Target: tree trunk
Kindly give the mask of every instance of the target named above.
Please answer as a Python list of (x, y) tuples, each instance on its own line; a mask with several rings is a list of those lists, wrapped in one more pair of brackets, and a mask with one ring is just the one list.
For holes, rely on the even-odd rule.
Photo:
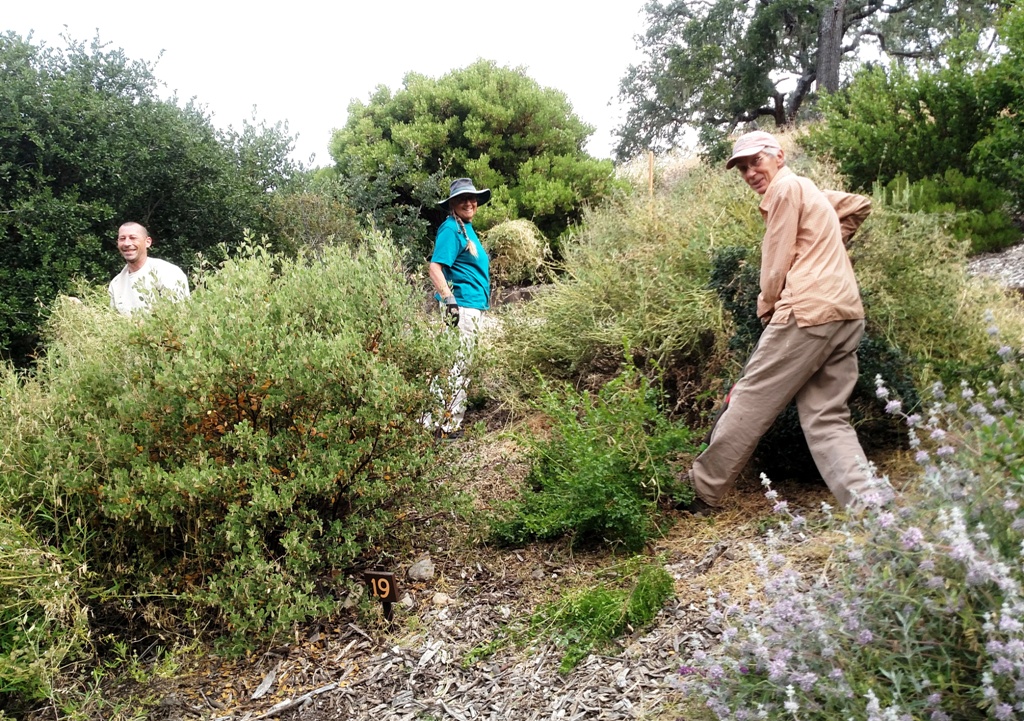
[(819, 35), (818, 56), (816, 74), (816, 84), (818, 92), (836, 92), (839, 87), (839, 76), (842, 42), (844, 32), (843, 19), (846, 0), (833, 0), (823, 9)]

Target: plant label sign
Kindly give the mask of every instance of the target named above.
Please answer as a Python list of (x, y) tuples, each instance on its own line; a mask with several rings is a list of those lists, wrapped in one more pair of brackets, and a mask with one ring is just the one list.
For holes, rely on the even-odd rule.
[(365, 571), (364, 578), (372, 596), (379, 598), (381, 601), (392, 602), (397, 602), (397, 590), (393, 572), (375, 571)]
[(390, 623), (392, 619), (392, 604), (398, 600), (397, 589), (394, 572), (378, 571), (364, 571), (364, 578), (371, 596), (379, 598), (382, 603), (386, 621)]

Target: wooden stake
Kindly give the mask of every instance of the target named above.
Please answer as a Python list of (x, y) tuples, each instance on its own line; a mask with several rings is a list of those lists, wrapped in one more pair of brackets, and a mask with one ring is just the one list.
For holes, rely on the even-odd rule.
[(648, 174), (649, 196), (653, 199), (654, 173), (654, 155), (653, 150), (648, 150)]

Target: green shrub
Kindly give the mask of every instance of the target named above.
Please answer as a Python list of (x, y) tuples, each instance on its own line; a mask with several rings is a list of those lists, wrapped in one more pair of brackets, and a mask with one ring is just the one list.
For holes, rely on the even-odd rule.
[(344, 127), (335, 131), (329, 147), (338, 172), (360, 217), (370, 212), (379, 227), (392, 229), (398, 242), (418, 259), (429, 255), (433, 233), (427, 234), (427, 220), (436, 228), (444, 218), (434, 203), (445, 196), (451, 180), (465, 176), (492, 190), (491, 202), (480, 208), (473, 225), (479, 233), (506, 219), (530, 218), (550, 240), (557, 240), (571, 223), (578, 221), (583, 205), (606, 196), (614, 185), (612, 162), (592, 158), (582, 149), (593, 130), (575, 115), (564, 93), (540, 85), (521, 69), (501, 67), (490, 61), (482, 60), (434, 79), (412, 71), (404, 77), (401, 88), (378, 87), (366, 101), (352, 100)]
[(889, 206), (876, 197), (875, 209), (854, 241), (851, 252), (867, 315), (868, 333), (896, 349), (915, 365), (915, 380), (926, 381), (938, 374), (949, 380), (991, 356), (991, 347), (982, 318), (986, 310), (993, 312), (1006, 332), (1024, 334), (1024, 324), (1019, 301), (1007, 295), (994, 281), (970, 277), (966, 271), (967, 243), (954, 239), (944, 228), (945, 218), (931, 214), (906, 212), (899, 205)]
[(290, 256), (303, 251), (314, 255), (330, 244), (351, 245), (360, 241), (361, 235), (354, 211), (345, 199), (339, 181), (329, 177), (311, 179), (304, 187), (284, 190), (274, 193), (268, 200), (268, 214), (275, 230), (277, 247)]
[(429, 381), (446, 371), (455, 348), (414, 311), (419, 301), (402, 273), (400, 259), (390, 245), (378, 239), (354, 251), (327, 247), (318, 261), (287, 260), (255, 250), (200, 281), (191, 301), (158, 306), (151, 313), (122, 318), (106, 308), (101, 297), (56, 306), (51, 319), (51, 340), (36, 379), (8, 400), (22, 412), (36, 411), (42, 421), (17, 433), (0, 465), (0, 483), (30, 521), (37, 538), (60, 539), (78, 527), (89, 531), (78, 549), (99, 581), (134, 607), (152, 603), (199, 622), (213, 615), (240, 639), (281, 632), (295, 622), (333, 612), (342, 579), (332, 580), (362, 557), (402, 538), (402, 509), (443, 502), (443, 489), (431, 487), (430, 474), (436, 466), (431, 437), (418, 420), (433, 402)]
[[(646, 193), (620, 197), (587, 213), (586, 221), (566, 249), (565, 272), (550, 291), (509, 316), (504, 342), (512, 367), (537, 368), (559, 376), (585, 375), (617, 355), (624, 338), (638, 356), (655, 358), (668, 372), (679, 358), (701, 366), (703, 380), (720, 365), (720, 356), (735, 331), (727, 327), (723, 310), (730, 311), (732, 323), (740, 322), (736, 308), (754, 304), (752, 287), (728, 300), (721, 293), (741, 261), (755, 278), (764, 228), (755, 196), (737, 175), (692, 161), (649, 198)], [(851, 251), (865, 298), (868, 321), (878, 335), (916, 361), (947, 353), (960, 355), (965, 342), (977, 351), (984, 343), (984, 330), (977, 319), (994, 298), (992, 289), (969, 280), (964, 271), (966, 248), (944, 231), (945, 217), (933, 214), (909, 214), (904, 207), (877, 196), (873, 213), (855, 238)], [(800, 151), (784, 136), (789, 166), (827, 188), (843, 187), (833, 168)], [(758, 332), (751, 320), (747, 335)], [(925, 342), (925, 336), (934, 336), (939, 342)], [(961, 297), (972, 307), (960, 308)]]
[(587, 392), (579, 393), (569, 387), (553, 388), (542, 382), (542, 393), (535, 406), (551, 420), (550, 434), (547, 438), (524, 437), (532, 466), (519, 499), (507, 505), (502, 516), (492, 520), (494, 536), (501, 542), (517, 544), (532, 539), (548, 539), (569, 535), (574, 543), (600, 541), (636, 550), (659, 531), (658, 501), (689, 500), (691, 491), (677, 480), (670, 462), (676, 454), (694, 451), (689, 429), (669, 423), (656, 405), (657, 395), (647, 379), (629, 367), (620, 376), (606, 384), (596, 395)]
[(950, 169), (940, 176), (934, 176), (911, 183), (906, 175), (900, 175), (885, 186), (885, 200), (888, 205), (912, 212), (922, 212), (950, 216), (949, 231), (956, 240), (969, 242), (971, 254), (1000, 249), (1015, 243), (1021, 239), (1021, 232), (1014, 224), (1007, 211), (1011, 201), (1010, 195), (990, 180), (965, 176), (958, 170)]
[(545, 261), (550, 255), (550, 249), (546, 240), (535, 224), (528, 220), (520, 219), (502, 222), (487, 231), (482, 239), (490, 257), (490, 271), (493, 284), (497, 286), (518, 285), (537, 282)]
[(988, 178), (1013, 195), (1017, 213), (1024, 211), (1024, 172), (1021, 168), (1019, 160), (1024, 150), (1024, 90), (1020, 81), (1024, 68), (1024, 6), (1016, 1), (997, 23), (999, 39), (1006, 49), (997, 62), (986, 69), (979, 82), (979, 92), (988, 97), (995, 112), (987, 132), (971, 150), (971, 157), (978, 175)]
[(568, 673), (592, 651), (604, 646), (625, 632), (639, 630), (650, 623), (674, 592), (674, 581), (665, 569), (639, 556), (618, 568), (606, 572), (601, 584), (595, 587), (567, 593), (560, 599), (541, 608), (532, 619), (533, 634), (553, 635), (557, 643), (565, 648), (560, 668), (561, 673)]
[[(1024, 97), (1020, 80), (1024, 66), (1024, 7), (1018, 2), (1006, 4), (992, 19), (997, 36), (991, 40), (1001, 49), (995, 53), (977, 53), (977, 35), (965, 34), (949, 48), (942, 68), (930, 69), (895, 61), (888, 69), (871, 63), (859, 71), (845, 90), (822, 97), (820, 106), (825, 121), (812, 126), (807, 143), (814, 152), (834, 159), (853, 187), (868, 189), (877, 181), (885, 185), (904, 173), (912, 183), (927, 178), (940, 179), (950, 169), (991, 182), (1009, 197), (1016, 213), (1024, 209), (1024, 176), (1018, 160), (1024, 147), (1022, 124)], [(960, 211), (977, 206), (959, 206)]]
[[(691, 159), (662, 169), (653, 196), (639, 190), (631, 195), (623, 194), (586, 213), (584, 222), (564, 247), (564, 270), (548, 292), (506, 314), (504, 334), (498, 345), (512, 376), (528, 389), (535, 368), (550, 376), (568, 378), (604, 373), (618, 362), (623, 342), (628, 343), (637, 361), (651, 361), (664, 370), (666, 382), (676, 397), (674, 405), (695, 421), (706, 408), (706, 392), (719, 386), (722, 377), (737, 373), (744, 358), (729, 357), (727, 342), (732, 333), (720, 298), (712, 287), (715, 257), (726, 248), (757, 249), (765, 230), (756, 197), (738, 175)], [(834, 170), (795, 149), (788, 156), (791, 167), (827, 188), (842, 186)], [(759, 255), (753, 254), (749, 262), (758, 267)], [(788, 149), (793, 140), (783, 137)], [(753, 299), (737, 298), (739, 304)]]
[(728, 341), (728, 348), (743, 356), (749, 355), (763, 331), (763, 326), (757, 314), (757, 299), (760, 292), (760, 271), (758, 255), (745, 246), (730, 246), (717, 249), (713, 252), (709, 286), (719, 297), (732, 322), (733, 332)]
[[(442, 178), (443, 172), (439, 170), (428, 175), (413, 168), (416, 163), (401, 157), (375, 157), (371, 165), (363, 169), (352, 163), (342, 173), (333, 168), (321, 172), (326, 176), (336, 178), (348, 205), (354, 209), (358, 219), (370, 229), (386, 229), (398, 246), (404, 250), (410, 259), (429, 258), (432, 239), (429, 221), (420, 214), (424, 208), (433, 208), (437, 198), (444, 197), (445, 184)], [(377, 156), (383, 146), (377, 142), (372, 154)], [(415, 175), (414, 183), (407, 183), (408, 178)]]
[(913, 181), (942, 175), (950, 167), (969, 175), (973, 170), (970, 160), (970, 150), (983, 134), (993, 109), (978, 92), (972, 71), (970, 53), (949, 57), (950, 67), (937, 71), (915, 70), (898, 63), (885, 67), (870, 65), (858, 72), (846, 90), (824, 96), (820, 104), (825, 121), (811, 126), (806, 142), (807, 147), (820, 157), (826, 156), (835, 162), (853, 188), (870, 189), (876, 181), (885, 184), (903, 173)]

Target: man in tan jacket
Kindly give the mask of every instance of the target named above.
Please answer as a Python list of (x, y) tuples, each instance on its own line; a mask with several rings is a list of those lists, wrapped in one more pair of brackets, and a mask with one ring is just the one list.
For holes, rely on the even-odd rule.
[(693, 513), (709, 512), (720, 506), (759, 442), (781, 411), (795, 398), (802, 428), (818, 469), (841, 506), (848, 507), (867, 490), (866, 457), (850, 421), (848, 401), (858, 377), (856, 350), (864, 330), (864, 311), (846, 244), (871, 210), (868, 197), (818, 189), (811, 180), (797, 175), (785, 166), (785, 153), (774, 136), (761, 131), (744, 134), (735, 143), (726, 169), (736, 167), (750, 187), (762, 197), (759, 207), (767, 225), (761, 248), (760, 292), (756, 311), (766, 328), (731, 392), (725, 409), (712, 430), (708, 446), (695, 461), (689, 475), (697, 498), (679, 509)]

